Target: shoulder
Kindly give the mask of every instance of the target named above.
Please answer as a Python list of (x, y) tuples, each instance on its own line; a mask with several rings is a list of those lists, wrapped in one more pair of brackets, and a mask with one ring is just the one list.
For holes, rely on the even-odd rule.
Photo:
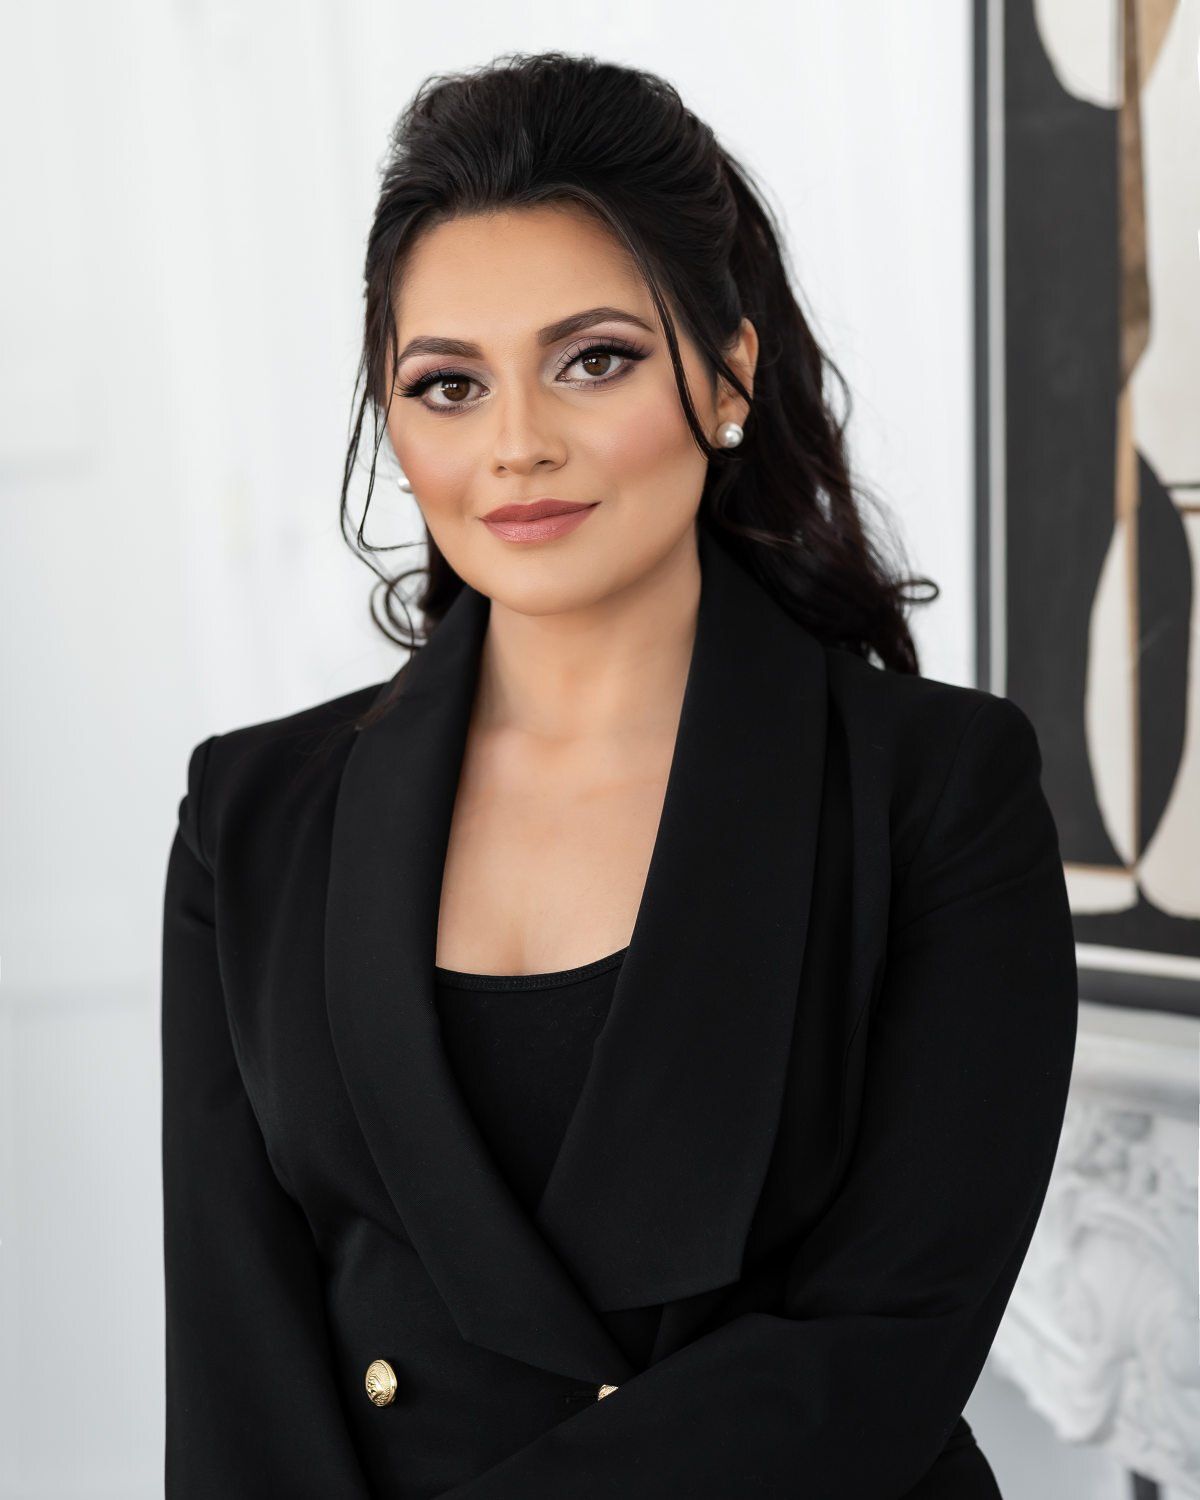
[(882, 669), (848, 650), (828, 645), (826, 652), (831, 697), (853, 720), (868, 719), (898, 743), (910, 736), (930, 743), (947, 734), (953, 736), (961, 732), (975, 715), (983, 711), (996, 724), (1034, 728), (1027, 715), (1013, 700), (982, 688), (946, 682), (925, 676)]
[(385, 683), (376, 682), (275, 718), (255, 722), (212, 734), (195, 745), (189, 753), (184, 797), (178, 806), (182, 835), (200, 860), (210, 868), (220, 829), (241, 808), (254, 807), (261, 818), (272, 806), (286, 809), (290, 801), (334, 779), (354, 739), (356, 720), (370, 705)]
[(1037, 733), (1027, 713), (1013, 700), (985, 689), (881, 669), (845, 649), (826, 647), (831, 717), (843, 734), (846, 754), (861, 783), (868, 778), (875, 788), (886, 788), (895, 863), (902, 866), (910, 860), (931, 824), (935, 810), (960, 800), (995, 801), (1016, 783), (1027, 787), (1039, 781), (1042, 761)]
[(211, 775), (227, 776), (250, 773), (263, 764), (276, 772), (287, 762), (305, 760), (336, 741), (347, 740), (353, 735), (355, 722), (369, 706), (384, 684), (373, 683), (278, 717), (233, 728), (209, 737)]

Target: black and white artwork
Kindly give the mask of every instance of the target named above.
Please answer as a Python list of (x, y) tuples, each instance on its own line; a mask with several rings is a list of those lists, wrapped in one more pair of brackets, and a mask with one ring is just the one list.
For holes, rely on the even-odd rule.
[(1200, 1015), (1200, 154), (1197, 42), (1200, 0), (977, 0), (975, 12), (977, 477), (980, 682), (1020, 703), (1039, 729), (1044, 784), (1057, 820), (1076, 931), (1082, 999)]

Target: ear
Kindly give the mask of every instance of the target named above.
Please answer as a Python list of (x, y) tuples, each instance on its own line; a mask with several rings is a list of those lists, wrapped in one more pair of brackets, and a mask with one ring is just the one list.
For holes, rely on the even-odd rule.
[[(753, 393), (754, 374), (759, 352), (759, 342), (756, 330), (750, 321), (743, 316), (737, 338), (725, 354), (726, 361), (734, 370), (749, 392)], [(718, 421), (735, 421), (743, 425), (748, 411), (748, 406), (745, 400), (723, 380), (721, 384), (722, 393), (718, 402), (717, 413)]]

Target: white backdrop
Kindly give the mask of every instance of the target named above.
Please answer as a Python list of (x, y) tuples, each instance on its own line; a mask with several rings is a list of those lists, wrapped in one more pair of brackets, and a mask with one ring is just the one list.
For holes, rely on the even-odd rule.
[[(970, 8), (958, 0), (684, 6), (681, 0), (614, 0), (608, 6), (529, 0), (517, 11), (476, 0), (445, 6), (204, 0), (126, 0), (105, 4), (4, 0), (0, 49), (0, 185), (7, 210), (0, 292), (1, 661), (3, 665), (0, 880), (0, 1496), (140, 1499), (161, 1494), (162, 1388), (158, 1034), (160, 907), (166, 860), (190, 747), (209, 733), (278, 715), (391, 674), (401, 660), (368, 623), (369, 574), (340, 540), (336, 509), (359, 334), (361, 257), (388, 127), (421, 79), (515, 50), (587, 51), (665, 73), (767, 185), (786, 227), (807, 309), (854, 390), (853, 453), (865, 480), (894, 506), (914, 567), (942, 584), (942, 600), (914, 618), (926, 675), (971, 681)], [(1023, 1497), (1124, 1495), (1119, 1475), (1099, 1458), (1058, 1449), (1012, 1388), (986, 1372), (968, 1411), (1005, 1485)], [(373, 503), (371, 539), (403, 536)]]

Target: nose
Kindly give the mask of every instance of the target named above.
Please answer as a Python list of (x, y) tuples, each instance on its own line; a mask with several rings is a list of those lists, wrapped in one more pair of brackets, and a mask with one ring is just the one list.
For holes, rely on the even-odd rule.
[(566, 460), (567, 445), (553, 415), (553, 397), (540, 398), (539, 392), (510, 388), (494, 399), (493, 409), (496, 424), (492, 440), (491, 464), (494, 474), (529, 474), (541, 469), (556, 469)]

